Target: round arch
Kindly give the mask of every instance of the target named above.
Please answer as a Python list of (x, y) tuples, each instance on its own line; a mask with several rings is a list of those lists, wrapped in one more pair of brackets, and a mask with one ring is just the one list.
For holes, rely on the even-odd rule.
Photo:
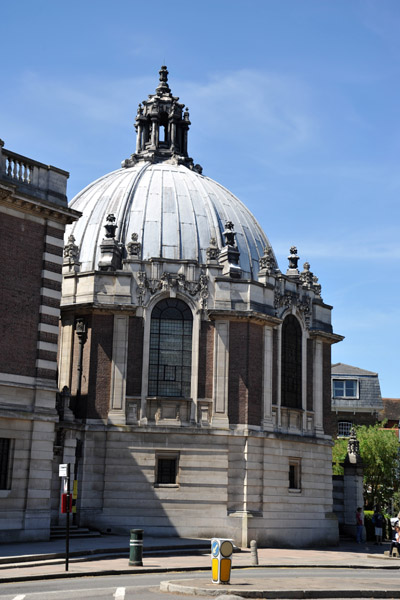
[(178, 298), (167, 297), (160, 300), (153, 308), (151, 313), (148, 382), (148, 396), (174, 397), (190, 397), (191, 389), (192, 348), (193, 316), (191, 309), (187, 304)]

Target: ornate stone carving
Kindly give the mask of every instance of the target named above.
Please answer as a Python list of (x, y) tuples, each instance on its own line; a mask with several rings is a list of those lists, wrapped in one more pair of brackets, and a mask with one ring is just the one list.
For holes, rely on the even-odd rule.
[(211, 238), (209, 247), (206, 249), (207, 263), (213, 262), (218, 260), (218, 257), (220, 253), (220, 251), (218, 247), (216, 238)]
[(311, 322), (312, 308), (311, 303), (311, 299), (304, 295), (301, 299), (299, 294), (295, 292), (286, 292), (281, 294), (279, 290), (275, 288), (274, 303), (275, 313), (277, 316), (281, 308), (288, 309), (292, 307), (296, 307), (303, 315), (306, 326), (309, 327)]
[(67, 263), (68, 262), (77, 262), (79, 254), (79, 246), (75, 244), (75, 237), (71, 234), (68, 238), (68, 242), (65, 246), (63, 251), (64, 259), (68, 259)]
[(160, 290), (177, 292), (178, 290), (194, 297), (200, 295), (200, 304), (202, 309), (206, 308), (209, 294), (208, 287), (208, 277), (201, 271), (198, 281), (188, 281), (184, 274), (179, 274), (164, 272), (161, 276), (159, 280), (155, 279), (148, 279), (145, 271), (141, 271), (137, 273), (137, 296), (139, 305), (143, 305), (145, 296), (147, 289), (152, 295)]
[(297, 248), (294, 246), (293, 245), (290, 249), (290, 255), (288, 256), (289, 264), (289, 268), (297, 269), (299, 257), (297, 254)]
[(130, 258), (139, 258), (141, 253), (141, 244), (138, 240), (138, 234), (136, 233), (132, 233), (131, 237), (131, 241), (126, 246), (129, 259)]
[(64, 248), (63, 253), (63, 273), (75, 272), (79, 272), (80, 263), (78, 259), (79, 257), (79, 247), (75, 243), (75, 238), (72, 234), (68, 237), (68, 241)]
[(354, 427), (352, 427), (350, 432), (350, 436), (348, 442), (347, 451), (349, 455), (354, 455), (358, 457), (360, 456), (359, 443), (358, 438), (357, 440), (356, 432)]
[(310, 264), (306, 261), (303, 266), (303, 270), (300, 274), (299, 278), (302, 283), (302, 288), (314, 291), (317, 297), (321, 297), (321, 286), (318, 282), (318, 278), (310, 271)]
[(265, 246), (264, 253), (259, 262), (260, 270), (265, 270), (267, 274), (272, 274), (277, 271), (277, 266), (275, 258), (271, 247)]
[(234, 224), (230, 221), (226, 221), (225, 225), (225, 229), (223, 233), (223, 235), (225, 238), (225, 245), (228, 246), (236, 247), (236, 233), (234, 230)]
[(106, 219), (106, 223), (104, 227), (106, 231), (105, 237), (108, 239), (112, 239), (115, 238), (115, 233), (117, 228), (116, 219), (114, 215), (113, 214), (109, 214)]

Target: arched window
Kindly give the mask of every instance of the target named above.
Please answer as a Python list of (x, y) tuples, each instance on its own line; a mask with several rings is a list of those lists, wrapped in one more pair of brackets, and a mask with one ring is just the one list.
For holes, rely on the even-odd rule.
[(284, 319), (282, 327), (281, 382), (281, 405), (290, 408), (302, 408), (302, 331), (299, 322), (293, 315), (289, 315)]
[(192, 331), (192, 313), (189, 307), (182, 301), (174, 298), (169, 298), (159, 302), (153, 309), (151, 320), (149, 368), (149, 385), (148, 392), (150, 396), (183, 397), (190, 397), (191, 377)]

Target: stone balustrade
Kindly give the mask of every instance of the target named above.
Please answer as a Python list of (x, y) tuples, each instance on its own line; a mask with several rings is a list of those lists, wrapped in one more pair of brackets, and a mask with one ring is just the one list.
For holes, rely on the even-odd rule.
[(17, 185), (30, 188), (28, 193), (44, 200), (50, 200), (59, 204), (67, 205), (66, 191), (67, 181), (69, 173), (55, 167), (46, 165), (37, 161), (31, 159), (4, 148), (4, 142), (0, 139), (0, 180), (6, 180)]

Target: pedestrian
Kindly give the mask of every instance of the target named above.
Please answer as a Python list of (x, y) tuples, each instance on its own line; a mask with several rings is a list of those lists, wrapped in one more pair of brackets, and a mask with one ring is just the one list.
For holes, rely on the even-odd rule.
[(357, 543), (362, 543), (363, 539), (363, 528), (364, 524), (363, 519), (362, 507), (358, 507), (356, 511), (356, 539)]
[(378, 506), (376, 506), (372, 519), (372, 523), (374, 524), (375, 528), (375, 545), (382, 545), (382, 538), (384, 521), (384, 517), (380, 510)]
[(396, 548), (397, 550), (398, 556), (400, 556), (400, 529), (399, 525), (395, 525), (395, 531), (391, 544), (390, 552), (390, 556), (392, 556), (393, 549)]

